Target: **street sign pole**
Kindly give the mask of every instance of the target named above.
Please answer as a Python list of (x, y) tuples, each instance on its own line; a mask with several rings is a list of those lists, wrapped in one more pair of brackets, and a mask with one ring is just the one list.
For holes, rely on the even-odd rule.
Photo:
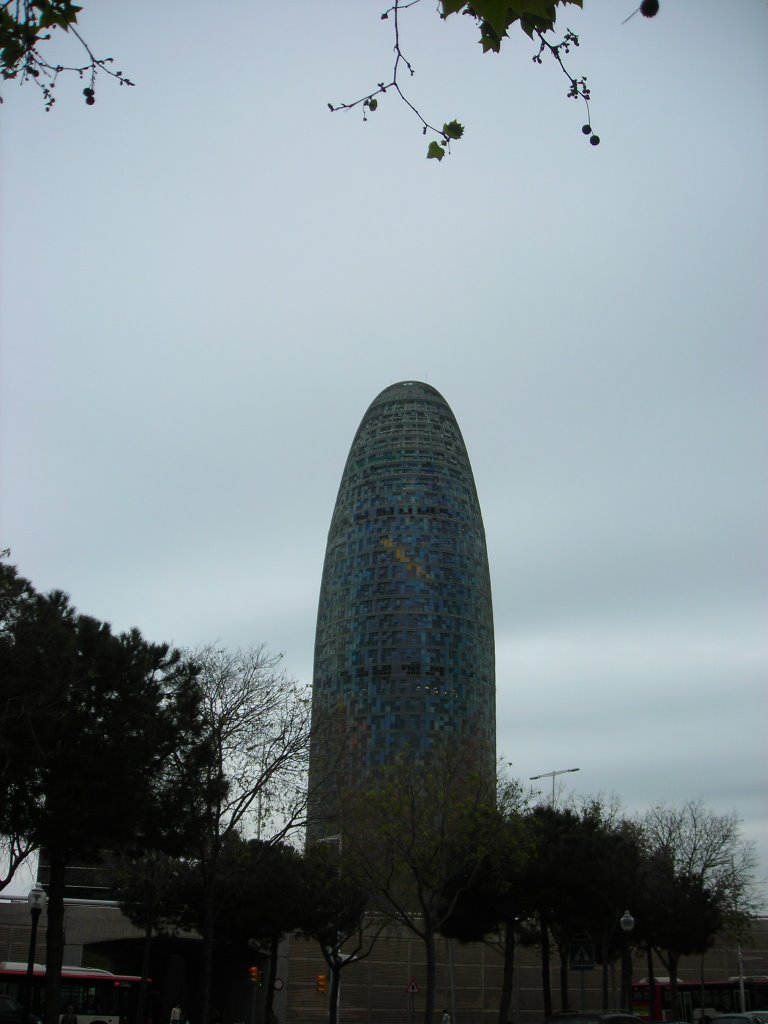
[(589, 970), (594, 970), (595, 958), (594, 945), (590, 942), (578, 942), (571, 945), (569, 951), (569, 966), (571, 970), (578, 970), (580, 974), (580, 1009), (583, 1013), (585, 1007), (585, 972)]
[(414, 1024), (414, 1013), (415, 1009), (414, 1002), (415, 995), (419, 992), (419, 988), (414, 978), (412, 978), (406, 988), (406, 992), (408, 996), (409, 1004), (409, 1020), (410, 1024)]

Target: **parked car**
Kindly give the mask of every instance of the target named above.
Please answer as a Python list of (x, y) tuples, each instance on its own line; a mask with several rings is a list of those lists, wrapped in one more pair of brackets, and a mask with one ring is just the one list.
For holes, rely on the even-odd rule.
[(548, 1020), (547, 1024), (648, 1024), (638, 1017), (625, 1011), (616, 1010), (608, 1011), (559, 1011)]
[[(24, 1013), (22, 1004), (14, 997), (8, 994), (0, 993), (0, 1024), (23, 1024), (24, 1020)], [(31, 1012), (26, 1015), (26, 1020), (25, 1024), (41, 1024), (40, 1018)]]
[(768, 1019), (768, 1014), (764, 1011), (748, 1011), (744, 1012), (735, 1012), (724, 1014), (718, 1014), (711, 1018), (711, 1024), (764, 1024)]

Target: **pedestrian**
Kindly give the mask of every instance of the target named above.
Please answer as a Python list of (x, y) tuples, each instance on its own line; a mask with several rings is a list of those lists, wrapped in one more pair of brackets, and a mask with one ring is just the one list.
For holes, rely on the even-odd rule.
[(444, 1009), (441, 1020), (441, 1024), (451, 1024), (451, 1017), (448, 1009)]
[(60, 1024), (78, 1024), (78, 1018), (74, 1011), (74, 1006), (70, 1004), (66, 1007), (66, 1012), (62, 1015)]

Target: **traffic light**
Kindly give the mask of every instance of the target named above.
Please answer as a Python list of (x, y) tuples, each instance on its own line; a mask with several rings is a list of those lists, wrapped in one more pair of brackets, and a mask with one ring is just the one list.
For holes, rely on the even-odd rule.
[(327, 993), (327, 976), (323, 974), (316, 975), (316, 987), (318, 992), (323, 993)]
[(257, 966), (250, 966), (248, 969), (250, 979), (252, 983), (257, 984), (260, 988), (263, 984), (263, 971)]

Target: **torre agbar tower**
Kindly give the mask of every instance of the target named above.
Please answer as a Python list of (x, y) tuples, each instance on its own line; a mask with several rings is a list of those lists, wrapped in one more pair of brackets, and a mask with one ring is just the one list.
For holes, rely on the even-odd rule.
[(376, 769), (406, 758), (420, 763), (435, 742), (477, 752), (478, 768), (492, 780), (495, 772), (495, 682), (492, 601), (484, 527), (470, 463), (457, 421), (441, 393), (424, 382), (406, 381), (388, 387), (370, 404), (355, 435), (342, 476), (328, 536), (318, 608), (313, 681), (313, 721), (319, 726), (311, 749), (309, 783), (310, 840), (329, 834), (337, 822), (345, 790), (365, 784)]

